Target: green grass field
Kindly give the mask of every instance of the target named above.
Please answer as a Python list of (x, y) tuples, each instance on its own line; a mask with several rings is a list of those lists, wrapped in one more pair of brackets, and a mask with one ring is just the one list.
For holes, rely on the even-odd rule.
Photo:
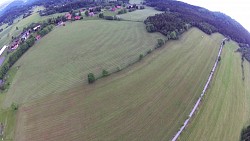
[[(15, 139), (21, 141), (38, 140), (45, 140), (49, 141), (56, 140), (170, 140), (180, 127), (188, 115), (201, 92), (215, 60), (219, 47), (220, 43), (223, 38), (220, 34), (215, 34), (208, 36), (195, 28), (191, 28), (179, 41), (171, 41), (163, 48), (155, 51), (140, 62), (120, 72), (99, 80), (94, 85), (83, 85), (80, 81), (76, 87), (61, 93), (47, 96), (22, 106), (19, 110), (17, 118), (16, 134)], [(75, 67), (73, 61), (66, 62), (72, 67), (60, 67), (61, 72), (65, 71), (68, 73), (60, 74), (52, 72), (57, 69), (55, 65), (63, 63), (63, 59), (66, 54), (62, 54), (66, 49), (64, 41), (60, 46), (53, 45), (60, 48), (64, 51), (56, 50), (61, 55), (60, 59), (53, 61), (56, 57), (51, 58), (41, 53), (45, 52), (49, 54), (53, 47), (40, 42), (23, 57), (18, 63), (21, 67), (13, 86), (17, 91), (18, 85), (23, 81), (29, 83), (29, 79), (40, 74), (36, 68), (47, 70), (48, 75), (54, 74), (57, 76), (50, 80), (61, 79), (65, 74), (67, 77), (74, 77), (73, 72), (75, 68), (79, 68), (83, 71), (85, 70), (79, 66), (90, 66), (79, 58), (73, 59), (80, 54), (77, 54), (71, 58), (75, 61), (81, 60)], [(91, 47), (86, 50), (90, 50), (85, 56), (91, 53), (98, 53), (94, 58), (105, 58), (103, 49), (98, 49)], [(55, 42), (55, 35), (61, 32), (70, 33), (67, 28), (54, 31), (46, 37), (46, 41), (49, 42), (52, 36)], [(38, 55), (37, 48), (44, 48), (44, 51), (39, 53), (45, 58), (35, 59)], [(42, 66), (50, 64), (52, 62), (57, 62), (49, 68)], [(94, 60), (88, 57), (88, 61), (96, 63), (100, 59)], [(21, 79), (25, 73), (29, 73), (29, 78)], [(34, 84), (38, 83), (36, 80), (40, 80), (37, 78), (32, 80)], [(30, 67), (32, 70), (25, 72), (25, 68)], [(90, 45), (96, 43), (89, 38)], [(32, 62), (36, 62), (38, 66), (31, 66)], [(12, 99), (17, 95), (9, 93)], [(140, 44), (147, 42), (144, 37)], [(27, 96), (28, 90), (20, 98)], [(55, 87), (58, 81), (50, 84)], [(102, 50), (102, 55), (96, 51)], [(60, 38), (66, 40), (61, 34)], [(76, 48), (76, 46), (68, 46), (71, 48)], [(105, 42), (99, 42), (105, 46)], [(112, 47), (118, 47), (114, 43)], [(54, 76), (46, 76), (47, 79)], [(35, 84), (29, 91), (35, 88)], [(42, 91), (43, 86), (39, 85)], [(129, 25), (133, 23), (123, 23)], [(126, 44), (126, 48), (131, 47)], [(58, 55), (54, 51), (53, 55)], [(67, 84), (69, 80), (63, 82)], [(132, 36), (130, 40), (135, 39)], [(118, 35), (114, 36), (119, 39)], [(110, 55), (115, 53), (107, 53)], [(115, 42), (111, 41), (109, 44)], [(111, 31), (111, 29), (106, 30)]]
[[(12, 111), (11, 108), (7, 108), (9, 109), (0, 109), (0, 122), (3, 123), (5, 128), (4, 129), (4, 137), (2, 137), (6, 140), (13, 140), (14, 138), (14, 132), (15, 118), (16, 112)], [(0, 102), (4, 97), (4, 95), (0, 95)]]
[(162, 13), (161, 11), (157, 11), (150, 7), (144, 7), (146, 8), (142, 10), (138, 10), (131, 12), (129, 12), (125, 14), (119, 15), (122, 19), (126, 20), (137, 21), (144, 21), (147, 17), (152, 16), (154, 16), (156, 14)]
[(180, 139), (183, 140), (198, 141), (203, 140), (224, 141), (237, 141), (240, 139), (240, 135), (242, 128), (250, 123), (246, 124), (249, 120), (249, 114), (250, 80), (250, 66), (248, 62), (245, 62), (245, 81), (242, 81), (241, 64), (241, 54), (233, 52), (238, 48), (237, 43), (231, 42), (227, 43), (223, 51), (222, 60), (220, 65), (217, 71), (214, 79), (212, 84), (209, 89), (197, 114), (183, 134)]
[(96, 76), (100, 76), (103, 69), (106, 69), (111, 72), (117, 69), (117, 67), (123, 68), (138, 59), (141, 53), (145, 54), (147, 51), (155, 46), (158, 38), (164, 38), (161, 34), (157, 33), (151, 34), (147, 33), (143, 23), (107, 21), (99, 20), (92, 20), (88, 21), (79, 21), (68, 24), (64, 27), (57, 28), (41, 40), (24, 55), (14, 66), (21, 66), (15, 77), (6, 97), (5, 106), (9, 106), (13, 101), (18, 102), (25, 102), (45, 95), (64, 91), (76, 85), (87, 83), (87, 74), (93, 72)]

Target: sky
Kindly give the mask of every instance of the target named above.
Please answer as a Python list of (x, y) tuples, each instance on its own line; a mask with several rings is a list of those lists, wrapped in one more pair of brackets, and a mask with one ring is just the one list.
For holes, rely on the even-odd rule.
[(7, 1), (11, 1), (9, 0), (0, 0), (0, 5), (6, 2)]
[(198, 6), (203, 7), (211, 11), (218, 11), (224, 13), (237, 21), (245, 28), (250, 32), (250, 5), (249, 0), (179, 0), (190, 4)]
[[(248, 1), (249, 0), (179, 0), (190, 4), (200, 6), (208, 9), (212, 11), (218, 11), (226, 14), (237, 21), (241, 24), (250, 32), (250, 5)], [(0, 0), (0, 5), (5, 2), (11, 0)]]

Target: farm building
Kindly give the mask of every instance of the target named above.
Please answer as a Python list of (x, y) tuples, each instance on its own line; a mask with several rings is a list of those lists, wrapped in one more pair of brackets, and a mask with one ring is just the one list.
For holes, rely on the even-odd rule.
[(1, 56), (7, 47), (6, 44), (0, 51), (0, 56)]
[(34, 26), (33, 30), (36, 31), (41, 28), (41, 25), (39, 25), (35, 27)]
[(25, 40), (29, 37), (30, 33), (31, 32), (27, 31), (22, 35), (21, 40)]
[(10, 47), (13, 51), (14, 50), (18, 48), (19, 46), (19, 40), (15, 40), (17, 41), (14, 41)]
[(75, 18), (74, 16), (75, 20), (80, 20), (82, 18), (79, 16), (75, 16)]
[(90, 16), (92, 17), (95, 16), (94, 12), (90, 12), (89, 15)]
[(39, 36), (38, 34), (36, 37), (36, 40), (40, 40), (41, 38), (40, 34)]
[(68, 14), (65, 14), (65, 16), (67, 20), (71, 20), (72, 19), (72, 15), (70, 13), (66, 13)]
[(116, 12), (116, 8), (114, 7), (109, 10), (114, 12), (115, 10)]
[(65, 26), (65, 23), (62, 21), (60, 21), (60, 23), (59, 21), (57, 25), (60, 26)]

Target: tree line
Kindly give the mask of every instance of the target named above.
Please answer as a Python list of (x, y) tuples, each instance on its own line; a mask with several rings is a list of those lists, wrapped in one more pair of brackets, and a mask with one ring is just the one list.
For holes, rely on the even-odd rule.
[(190, 26), (191, 25), (181, 18), (181, 14), (177, 13), (174, 13), (167, 12), (160, 14), (156, 14), (155, 16), (151, 16), (147, 18), (144, 22), (146, 24), (146, 28), (148, 32), (159, 32), (166, 36), (168, 38), (166, 39), (171, 39), (175, 40), (179, 38), (177, 37), (184, 32), (189, 29)]

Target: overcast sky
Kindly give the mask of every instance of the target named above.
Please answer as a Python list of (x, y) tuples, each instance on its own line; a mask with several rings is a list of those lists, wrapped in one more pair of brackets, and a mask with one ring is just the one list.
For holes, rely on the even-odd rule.
[(7, 1), (11, 1), (9, 0), (0, 0), (0, 5)]
[(212, 11), (219, 11), (226, 14), (237, 21), (242, 25), (250, 32), (250, 7), (249, 0), (179, 0), (190, 4), (200, 6), (208, 9)]
[[(250, 31), (250, 5), (248, 2), (248, 0), (179, 0), (181, 1), (195, 5), (199, 6), (204, 7), (212, 11), (219, 11), (224, 13), (228, 15), (239, 22), (240, 23), (249, 31)], [(0, 5), (5, 2), (10, 0), (0, 0)]]

